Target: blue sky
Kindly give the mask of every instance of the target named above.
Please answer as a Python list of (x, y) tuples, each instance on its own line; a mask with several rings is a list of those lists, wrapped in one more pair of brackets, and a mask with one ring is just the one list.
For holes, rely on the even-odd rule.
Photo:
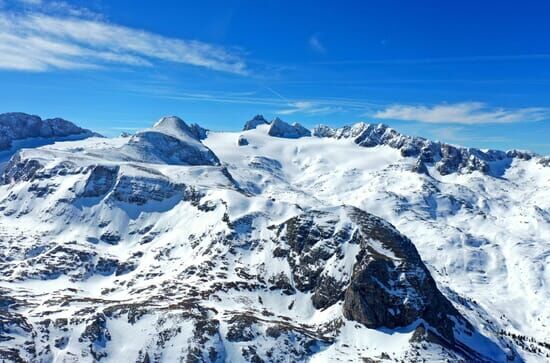
[(202, 1), (198, 2), (94, 0), (88, 1), (0, 0), (0, 112), (22, 111), (46, 117), (60, 116), (107, 135), (113, 135), (149, 126), (163, 115), (173, 114), (215, 130), (235, 130), (257, 113), (299, 122), (309, 127), (322, 123), (338, 126), (359, 121), (386, 123), (403, 132), (467, 146), (504, 149), (519, 148), (550, 155), (550, 3), (545, 1), (504, 2), (482, 1)]

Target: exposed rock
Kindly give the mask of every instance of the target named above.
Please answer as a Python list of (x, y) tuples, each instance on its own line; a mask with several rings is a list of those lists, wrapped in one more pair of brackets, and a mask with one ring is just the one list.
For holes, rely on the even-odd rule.
[(232, 317), (228, 323), (229, 325), (227, 336), (227, 340), (234, 342), (241, 342), (253, 340), (256, 334), (253, 327), (257, 320), (253, 316), (244, 314)]
[(84, 189), (81, 194), (82, 197), (99, 197), (104, 195), (112, 189), (116, 182), (119, 168), (118, 166), (114, 166), (110, 167), (101, 165), (97, 165), (92, 168), (89, 176), (86, 182)]
[(105, 350), (107, 343), (111, 340), (111, 336), (109, 331), (107, 328), (106, 319), (103, 314), (97, 314), (92, 320), (86, 327), (84, 331), (79, 338), (79, 342), (89, 342), (89, 349), (94, 359), (98, 361), (107, 356)]
[(256, 127), (260, 125), (269, 124), (269, 122), (261, 115), (256, 115), (254, 118), (246, 122), (243, 128), (243, 131), (251, 130), (256, 128)]
[(240, 135), (238, 139), (237, 144), (239, 146), (245, 146), (249, 144), (249, 142), (247, 138), (242, 135)]
[(105, 232), (100, 236), (100, 240), (104, 242), (113, 245), (117, 245), (121, 238), (120, 235), (115, 232), (108, 231), (106, 232)]
[(492, 174), (491, 163), (516, 158), (528, 161), (534, 154), (517, 150), (513, 150), (505, 152), (496, 150), (483, 151), (478, 149), (458, 147), (440, 142), (435, 142), (419, 137), (406, 136), (383, 124), (374, 124), (358, 123), (354, 125), (335, 129), (324, 125), (317, 126), (313, 131), (313, 136), (336, 138), (352, 138), (356, 144), (365, 147), (374, 147), (380, 145), (385, 145), (400, 150), (402, 157), (415, 157), (419, 160), (414, 171), (424, 173), (424, 169), (420, 163), (433, 164), (442, 176), (457, 172), (462, 173), (469, 173), (477, 171), (487, 174)]
[(195, 123), (194, 123), (190, 125), (189, 128), (193, 136), (198, 140), (203, 140), (207, 138), (207, 134), (209, 130), (204, 128), (199, 125)]
[(175, 132), (168, 134), (163, 132), (153, 131), (145, 131), (136, 134), (130, 138), (127, 145), (123, 146), (122, 151), (126, 154), (129, 159), (142, 162), (159, 163), (182, 165), (219, 165), (219, 160), (214, 153), (193, 136), (181, 134), (182, 138), (173, 136), (179, 134)]
[(22, 159), (19, 153), (12, 157), (4, 170), (0, 181), (4, 184), (8, 184), (20, 181), (28, 181), (32, 180), (36, 172), (43, 167), (38, 160), (32, 159)]
[[(386, 222), (363, 211), (354, 208), (349, 211), (350, 218), (359, 225), (361, 237), (361, 250), (357, 256), (350, 284), (346, 290), (343, 310), (346, 318), (358, 321), (370, 328), (389, 328), (404, 327), (420, 319), (427, 321), (431, 326), (437, 329), (438, 333), (450, 341), (454, 342), (454, 321), (459, 321), (465, 326), (471, 326), (441, 293), (412, 243)], [(379, 245), (371, 244), (372, 239), (378, 241)]]
[(294, 123), (291, 125), (285, 122), (278, 118), (277, 118), (270, 122), (270, 126), (268, 132), (269, 135), (275, 137), (288, 138), (295, 139), (307, 136), (311, 136), (311, 132), (307, 129), (298, 123)]
[(546, 157), (543, 157), (539, 159), (538, 163), (543, 166), (546, 167), (550, 167), (550, 156)]
[[(343, 309), (345, 318), (357, 321), (370, 328), (395, 328), (407, 326), (419, 319), (427, 321), (441, 335), (450, 341), (454, 342), (453, 328), (456, 320), (469, 329), (469, 324), (440, 292), (426, 267), (421, 260), (413, 244), (392, 226), (379, 218), (353, 207), (345, 207), (342, 211), (310, 211), (289, 220), (279, 227), (279, 239), (291, 248), (287, 258), (292, 269), (294, 283), (298, 290), (304, 292), (313, 292), (312, 301), (316, 308), (326, 308), (340, 301), (344, 301)], [(359, 243), (360, 249), (350, 275), (342, 274), (339, 280), (329, 273), (337, 268), (337, 262), (342, 250)]]
[(12, 141), (29, 138), (49, 138), (64, 137), (74, 135), (81, 135), (82, 137), (99, 136), (88, 130), (79, 127), (70, 122), (60, 118), (47, 119), (43, 120), (38, 116), (15, 112), (0, 114), (0, 150), (9, 149), (12, 145)]
[(421, 158), (418, 158), (412, 170), (414, 172), (421, 174), (429, 175), (429, 172), (424, 162)]
[(186, 186), (182, 184), (174, 184), (162, 178), (125, 176), (121, 176), (117, 181), (113, 189), (111, 198), (117, 201), (139, 205), (145, 204), (149, 202), (159, 202), (177, 196), (182, 200), (186, 194)]

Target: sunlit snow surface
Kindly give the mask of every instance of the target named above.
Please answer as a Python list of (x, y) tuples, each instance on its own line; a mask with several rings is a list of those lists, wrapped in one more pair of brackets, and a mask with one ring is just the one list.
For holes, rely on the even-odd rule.
[[(140, 156), (121, 152), (128, 138), (102, 139), (98, 138), (62, 143), (22, 151), (23, 156), (39, 159), (51, 166), (67, 161), (84, 168), (100, 164), (120, 167), (119, 176), (154, 178), (191, 186), (204, 193), (200, 202), (215, 206), (203, 212), (175, 196), (139, 205), (121, 202), (111, 203), (89, 198), (68, 205), (58, 201), (71, 198), (85, 188), (82, 174), (55, 176), (47, 180), (53, 184), (51, 192), (39, 198), (27, 191), (28, 183), (0, 187), (0, 200), (6, 200), (0, 222), (1, 261), (0, 286), (27, 303), (25, 314), (32, 320), (47, 312), (50, 319), (69, 317), (95, 299), (147, 303), (157, 298), (159, 307), (164, 304), (155, 287), (178, 285), (174, 296), (187, 296), (193, 285), (205, 288), (213, 284), (197, 275), (191, 275), (178, 286), (183, 270), (207, 262), (214, 252), (211, 245), (203, 240), (195, 247), (191, 243), (195, 236), (206, 235), (214, 237), (228, 228), (218, 222), (225, 215), (232, 221), (254, 213), (262, 214), (252, 236), (269, 240), (269, 225), (281, 223), (308, 208), (324, 208), (345, 204), (355, 206), (386, 219), (412, 240), (442, 291), (480, 332), (497, 341), (495, 333), (501, 329), (550, 343), (550, 168), (538, 164), (536, 159), (515, 161), (499, 178), (478, 173), (441, 175), (429, 167), (430, 176), (412, 172), (413, 158), (402, 157), (398, 150), (386, 146), (360, 147), (351, 140), (311, 137), (288, 139), (267, 136), (267, 124), (239, 133), (210, 132), (203, 142), (219, 159), (223, 166), (186, 166), (139, 162)], [(223, 314), (238, 310), (267, 309), (278, 319), (282, 316), (307, 325), (321, 325), (341, 315), (341, 303), (324, 311), (314, 310), (308, 294), (285, 295), (277, 292), (242, 292), (219, 293), (204, 303), (215, 310), (221, 321), (220, 330), (228, 329)], [(319, 347), (311, 360), (317, 362), (378, 357), (385, 351), (393, 359), (406, 357), (412, 330), (390, 332), (368, 329), (348, 320), (333, 344)], [(71, 278), (64, 272), (44, 280), (39, 277), (46, 269), (38, 258), (57, 244), (76, 248), (120, 261), (138, 261), (137, 269), (125, 274), (94, 274), (86, 278)], [(122, 319), (108, 321), (110, 340), (106, 347), (105, 362), (135, 361), (141, 347), (150, 343), (162, 317), (153, 314), (131, 326)], [(248, 272), (273, 276), (287, 268), (270, 254), (275, 246), (266, 245), (260, 253), (241, 252), (238, 257), (229, 258), (230, 269), (216, 272), (237, 278), (237, 268), (246, 268)], [(177, 332), (163, 349), (162, 361), (170, 362), (183, 355), (192, 336), (187, 322), (174, 317), (170, 323)], [(70, 361), (80, 350), (78, 339), (86, 326), (77, 324), (66, 346), (54, 347), (44, 361)], [(70, 308), (57, 310), (46, 303), (62, 296), (78, 296), (84, 301), (70, 304)], [(219, 342), (230, 362), (239, 360), (240, 345), (223, 340)], [(107, 230), (119, 235), (120, 243), (110, 244), (97, 240)], [(347, 246), (345, 265), (350, 268), (357, 253), (356, 246)], [(520, 350), (521, 357), (528, 361), (545, 361), (545, 357)], [(143, 234), (135, 232), (146, 227), (154, 239), (149, 243), (143, 243)], [(214, 253), (222, 256), (229, 246), (221, 246)], [(238, 146), (239, 136), (247, 138), (248, 145)], [(439, 356), (427, 346), (426, 357)]]
[[(502, 177), (496, 178), (478, 173), (440, 176), (434, 168), (430, 168), (431, 177), (409, 171), (414, 159), (401, 157), (397, 150), (384, 146), (369, 148), (358, 147), (349, 139), (340, 140), (316, 138), (304, 138), (299, 141), (266, 137), (261, 128), (257, 130), (243, 132), (251, 144), (241, 147), (237, 146), (238, 133), (212, 133), (205, 142), (229, 168), (238, 181), (246, 182), (255, 176), (262, 186), (262, 193), (291, 202), (331, 205), (347, 204), (356, 206), (388, 220), (413, 241), (441, 288), (448, 287), (460, 295), (476, 301), (480, 309), (495, 318), (495, 322), (507, 330), (534, 337), (542, 341), (550, 341), (550, 233), (550, 168), (538, 164), (536, 159), (525, 161), (515, 161)], [(280, 179), (245, 167), (255, 155), (265, 156), (281, 162), (284, 177)], [(478, 320), (478, 311), (463, 311), (470, 320)], [(300, 192), (291, 193), (294, 188)]]

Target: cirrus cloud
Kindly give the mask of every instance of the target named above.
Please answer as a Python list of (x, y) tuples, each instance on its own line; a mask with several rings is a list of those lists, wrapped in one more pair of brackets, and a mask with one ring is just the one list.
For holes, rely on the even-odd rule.
[(237, 74), (247, 74), (246, 64), (237, 51), (198, 41), (167, 37), (146, 31), (109, 23), (104, 21), (73, 16), (54, 16), (41, 13), (12, 13), (0, 12), (0, 69), (31, 71), (46, 71), (54, 69), (68, 69), (99, 68), (114, 64), (136, 66), (152, 66), (155, 62), (164, 61), (201, 67), (213, 70)]
[(382, 110), (376, 112), (373, 116), (380, 119), (389, 119), (439, 124), (449, 123), (464, 124), (505, 123), (510, 123), (526, 121), (538, 121), (550, 118), (550, 109), (541, 107), (513, 108), (491, 107), (484, 103), (480, 102), (464, 102), (462, 103), (446, 104), (441, 104), (433, 106), (415, 105), (392, 105)]
[(309, 45), (312, 50), (318, 53), (326, 53), (326, 49), (319, 37), (319, 34), (313, 34), (309, 39)]

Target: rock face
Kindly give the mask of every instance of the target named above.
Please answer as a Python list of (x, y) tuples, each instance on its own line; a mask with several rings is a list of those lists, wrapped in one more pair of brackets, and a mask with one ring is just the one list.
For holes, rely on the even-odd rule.
[(249, 144), (249, 142), (247, 138), (242, 135), (240, 135), (238, 139), (237, 144), (239, 146), (245, 146)]
[(307, 129), (298, 123), (294, 123), (291, 125), (285, 122), (278, 118), (277, 118), (270, 122), (270, 127), (268, 131), (268, 135), (275, 137), (288, 138), (295, 139), (307, 136), (311, 136), (311, 132)]
[(456, 321), (471, 329), (470, 325), (441, 293), (412, 243), (386, 222), (358, 209), (352, 209), (349, 213), (352, 220), (359, 225), (361, 250), (357, 256), (350, 283), (346, 290), (343, 309), (345, 317), (358, 321), (371, 328), (388, 328), (405, 327), (421, 318), (437, 330), (439, 334), (454, 343), (453, 327)]
[(285, 138), (296, 139), (307, 136), (311, 136), (311, 132), (309, 130), (298, 123), (289, 124), (283, 121), (278, 117), (269, 122), (261, 115), (257, 115), (252, 119), (246, 122), (243, 128), (243, 131), (251, 130), (256, 128), (260, 125), (269, 125), (268, 135), (275, 137)]
[(254, 118), (246, 122), (243, 128), (243, 131), (251, 130), (256, 128), (257, 126), (262, 125), (266, 125), (270, 123), (261, 115), (256, 115)]
[[(470, 325), (441, 293), (412, 243), (392, 226), (379, 218), (353, 207), (345, 207), (340, 210), (322, 211), (311, 211), (295, 217), (279, 226), (279, 237), (282, 245), (276, 253), (287, 258), (292, 270), (292, 279), (295, 285), (288, 288), (304, 292), (312, 292), (312, 302), (317, 309), (325, 309), (338, 302), (343, 300), (343, 315), (348, 319), (357, 321), (372, 329), (405, 327), (420, 320), (427, 322), (431, 327), (437, 330), (437, 334), (454, 343), (453, 328), (456, 322), (469, 329), (473, 329)], [(334, 274), (334, 269), (343, 268), (339, 263), (353, 248), (358, 250), (354, 264), (349, 274)]]
[(12, 146), (12, 142), (16, 140), (31, 138), (54, 138), (79, 135), (83, 137), (93, 136), (97, 135), (88, 130), (79, 127), (70, 122), (60, 118), (47, 119), (43, 120), (40, 117), (23, 113), (5, 113), (0, 115), (0, 151), (8, 149)]
[[(505, 152), (496, 150), (483, 151), (475, 148), (465, 148), (428, 140), (420, 137), (414, 137), (403, 135), (383, 124), (376, 124), (357, 123), (357, 124), (336, 129), (322, 125), (316, 127), (313, 131), (313, 136), (336, 138), (352, 138), (356, 144), (365, 147), (374, 147), (380, 145), (386, 145), (399, 150), (404, 157), (415, 157), (422, 163), (435, 165), (436, 170), (442, 175), (447, 175), (455, 172), (466, 173), (477, 171), (487, 174), (498, 174), (501, 167), (491, 168), (491, 164), (497, 162), (510, 161), (515, 158), (529, 160), (535, 155), (531, 153), (515, 150)], [(424, 173), (424, 168), (419, 164), (417, 171)]]
[(129, 140), (126, 145), (122, 147), (122, 152), (130, 159), (153, 163), (161, 163), (181, 165), (219, 165), (219, 160), (216, 156), (209, 148), (202, 144), (200, 140), (203, 135), (204, 129), (197, 126), (191, 127), (178, 117), (171, 116), (162, 118), (156, 123), (152, 129), (136, 133)]

